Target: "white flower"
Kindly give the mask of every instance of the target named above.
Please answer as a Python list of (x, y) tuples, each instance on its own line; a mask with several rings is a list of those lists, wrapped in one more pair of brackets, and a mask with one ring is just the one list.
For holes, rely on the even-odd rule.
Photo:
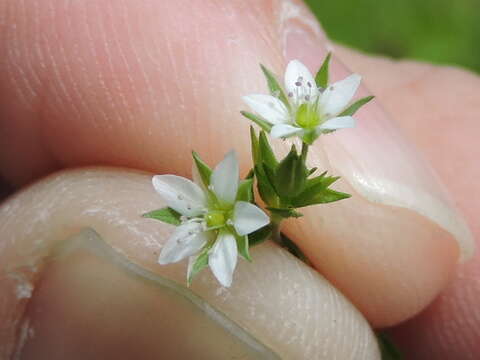
[(182, 215), (182, 224), (177, 227), (163, 248), (159, 257), (159, 264), (165, 264), (174, 263), (191, 256), (188, 274), (190, 276), (194, 262), (201, 251), (208, 251), (208, 264), (215, 276), (222, 285), (227, 287), (231, 285), (233, 273), (237, 262), (237, 237), (244, 237), (270, 223), (269, 217), (258, 207), (248, 202), (242, 201), (237, 201), (237, 196), (239, 184), (239, 167), (235, 152), (231, 151), (226, 156), (216, 167), (210, 176), (210, 184), (207, 188), (188, 179), (173, 175), (155, 175), (152, 180), (155, 190), (164, 198), (168, 206)]
[(317, 88), (315, 80), (307, 68), (299, 60), (291, 60), (288, 65), (285, 74), (284, 84), (288, 100), (288, 105), (281, 101), (278, 97), (261, 94), (253, 94), (242, 97), (248, 106), (259, 116), (273, 126), (270, 133), (275, 138), (286, 138), (296, 135), (303, 138), (307, 137), (312, 141), (321, 134), (337, 129), (354, 127), (355, 122), (352, 116), (339, 116), (347, 107), (352, 99), (360, 83), (361, 79), (360, 75), (354, 74), (323, 89)]

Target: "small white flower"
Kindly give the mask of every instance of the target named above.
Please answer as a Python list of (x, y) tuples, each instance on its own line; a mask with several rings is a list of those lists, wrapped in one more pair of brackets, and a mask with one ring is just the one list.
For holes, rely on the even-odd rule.
[(263, 211), (253, 204), (243, 201), (237, 201), (237, 195), (239, 184), (239, 167), (235, 152), (231, 151), (226, 156), (215, 168), (210, 179), (210, 185), (207, 190), (201, 183), (197, 184), (185, 178), (173, 175), (157, 175), (153, 177), (152, 182), (155, 189), (164, 199), (168, 206), (182, 215), (182, 224), (177, 227), (163, 248), (159, 257), (159, 264), (167, 264), (177, 262), (190, 257), (188, 276), (190, 276), (193, 264), (201, 250), (209, 249), (208, 263), (214, 275), (223, 286), (227, 287), (231, 285), (233, 273), (237, 262), (238, 251), (236, 237), (246, 236), (268, 224), (271, 220)]
[(283, 103), (280, 99), (274, 96), (261, 94), (253, 94), (242, 97), (247, 105), (259, 116), (273, 126), (270, 133), (275, 138), (286, 138), (296, 135), (302, 138), (306, 136), (313, 140), (321, 134), (334, 130), (354, 127), (355, 122), (352, 116), (339, 116), (347, 107), (352, 99), (361, 81), (361, 76), (353, 74), (343, 80), (330, 85), (325, 89), (317, 88), (314, 78), (308, 69), (299, 60), (291, 60), (288, 65), (285, 73), (284, 84), (289, 105)]

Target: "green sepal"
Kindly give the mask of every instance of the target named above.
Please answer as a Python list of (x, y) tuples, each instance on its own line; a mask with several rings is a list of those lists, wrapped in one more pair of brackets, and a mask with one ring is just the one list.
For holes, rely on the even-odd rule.
[(373, 99), (374, 99), (374, 96), (368, 96), (358, 100), (351, 105), (341, 113), (337, 116), (351, 116), (355, 114), (357, 110), (359, 110), (362, 106), (366, 104)]
[(377, 333), (377, 339), (381, 353), (381, 359), (384, 360), (402, 360), (403, 358), (402, 354), (400, 352), (397, 348), (391, 341), (384, 333)]
[(271, 169), (276, 169), (278, 165), (278, 162), (271, 147), (269, 143), (266, 135), (264, 131), (260, 131), (259, 136), (259, 148), (261, 156), (262, 161)]
[(254, 232), (248, 235), (249, 245), (250, 247), (258, 245), (271, 237), (272, 231), (271, 225), (269, 224)]
[(314, 142), (319, 136), (315, 130), (316, 129), (310, 129), (305, 131), (301, 138), (303, 142), (309, 145), (312, 145)]
[(252, 178), (240, 181), (238, 188), (236, 201), (240, 201), (251, 202), (253, 201), (253, 180)]
[(209, 188), (208, 187), (210, 184), (210, 178), (212, 173), (212, 169), (202, 160), (197, 152), (193, 151), (192, 150), (192, 155), (195, 165), (197, 168), (198, 172), (205, 187)]
[(272, 125), (263, 119), (259, 116), (249, 112), (245, 111), (241, 111), (240, 113), (245, 117), (257, 124), (261, 129), (269, 133), (272, 127)]
[(324, 89), (327, 87), (329, 78), (329, 65), (331, 58), (331, 53), (329, 52), (326, 57), (323, 63), (317, 73), (315, 77), (315, 80), (317, 87)]
[(208, 261), (209, 255), (208, 253), (210, 249), (210, 247), (205, 247), (200, 253), (197, 257), (194, 263), (189, 270), (187, 280), (187, 286), (190, 286), (193, 279), (198, 273), (206, 267), (208, 266)]
[(267, 211), (268, 209), (272, 214), (280, 217), (285, 219), (288, 218), (298, 218), (303, 216), (304, 215), (297, 211), (293, 208), (283, 208), (267, 207)]
[(290, 104), (282, 88), (278, 82), (276, 77), (273, 72), (272, 72), (264, 66), (265, 65), (260, 64), (261, 69), (264, 74), (267, 81), (267, 84), (270, 91), (271, 95), (276, 97), (284, 103), (286, 107), (290, 109)]
[(177, 226), (181, 224), (181, 214), (169, 207), (159, 209), (143, 214), (142, 217), (149, 218), (150, 218), (161, 221), (165, 223)]
[(301, 193), (304, 190), (308, 175), (308, 171), (304, 163), (301, 158), (297, 153), (297, 150), (293, 144), (289, 153), (279, 164), (275, 173), (275, 181), (274, 186), (276, 191), (281, 198), (289, 199), (294, 197)]
[(249, 240), (248, 236), (241, 236), (235, 235), (236, 239), (238, 252), (244, 259), (252, 263), (252, 259), (249, 252)]

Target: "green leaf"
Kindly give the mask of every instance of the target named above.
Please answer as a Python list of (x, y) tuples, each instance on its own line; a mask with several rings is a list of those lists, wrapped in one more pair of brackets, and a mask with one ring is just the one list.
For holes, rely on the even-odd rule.
[(249, 245), (251, 247), (259, 244), (270, 238), (270, 237), (272, 233), (271, 225), (269, 224), (258, 230), (248, 235)]
[(322, 204), (334, 202), (349, 198), (352, 196), (346, 193), (336, 191), (331, 189), (326, 188), (319, 191), (312, 197), (304, 196), (304, 194), (296, 198), (292, 201), (292, 205), (298, 208), (318, 204)]
[(272, 127), (272, 125), (263, 119), (259, 116), (249, 112), (245, 111), (241, 111), (240, 113), (245, 117), (257, 124), (260, 128), (269, 133)]
[(251, 149), (252, 154), (252, 158), (254, 165), (255, 166), (261, 163), (262, 161), (260, 149), (259, 144), (259, 140), (257, 136), (253, 127), (254, 126), (250, 126)]
[(331, 57), (331, 53), (329, 52), (326, 57), (323, 63), (317, 73), (315, 77), (315, 81), (317, 86), (324, 89), (328, 86), (329, 74), (329, 65)]
[(267, 207), (268, 210), (273, 214), (277, 216), (279, 216), (283, 218), (289, 218), (293, 217), (294, 218), (298, 218), (304, 216), (293, 208), (283, 208)]
[(355, 114), (358, 109), (359, 109), (373, 99), (374, 99), (374, 96), (368, 96), (358, 100), (354, 103), (351, 105), (341, 113), (337, 116), (351, 116)]
[(255, 175), (257, 179), (257, 185), (260, 196), (264, 202), (268, 205), (272, 206), (276, 206), (278, 202), (278, 197), (275, 190), (269, 180), (265, 172), (263, 164), (255, 166)]
[(177, 212), (171, 208), (167, 207), (160, 209), (149, 212), (142, 215), (142, 217), (149, 218), (150, 218), (161, 221), (165, 223), (177, 226), (181, 224), (181, 214)]
[(247, 179), (241, 181), (238, 188), (236, 201), (239, 201), (252, 202), (253, 198), (253, 179)]
[(252, 262), (252, 259), (249, 253), (249, 240), (248, 236), (236, 236), (237, 244), (237, 248), (240, 255), (245, 259), (251, 262)]
[(193, 279), (198, 273), (206, 267), (208, 266), (208, 258), (209, 256), (208, 252), (210, 248), (211, 247), (205, 247), (197, 257), (194, 263), (189, 270), (187, 280), (187, 285), (190, 286)]
[(381, 353), (381, 356), (382, 360), (401, 360), (404, 358), (403, 357), (400, 352), (396, 347), (384, 333), (377, 333), (377, 338), (379, 345)]
[(275, 181), (275, 171), (269, 167), (264, 163), (263, 166), (263, 170), (272, 188), (275, 192), (276, 194), (275, 185), (274, 187)]
[(194, 151), (192, 151), (192, 156), (194, 160), (194, 162), (203, 183), (207, 189), (210, 184), (210, 179), (212, 172), (211, 168), (200, 158), (199, 154)]
[(293, 198), (304, 190), (308, 175), (308, 171), (300, 157), (297, 153), (295, 146), (293, 145), (289, 153), (280, 163), (275, 174), (275, 180), (274, 187), (280, 197), (286, 199)]
[(263, 65), (261, 63), (260, 66), (266, 78), (267, 82), (271, 95), (279, 98), (286, 106), (286, 107), (290, 109), (290, 104), (282, 88), (279, 84), (277, 80), (275, 75), (268, 69)]
[(308, 174), (309, 177), (311, 175), (317, 170), (319, 169), (316, 167), (309, 169)]
[(282, 239), (281, 245), (287, 249), (290, 253), (311, 267), (311, 263), (302, 251), (295, 243), (295, 242), (282, 233), (281, 236), (281, 241)]
[(262, 161), (271, 169), (276, 169), (278, 165), (278, 162), (271, 147), (269, 143), (266, 135), (264, 131), (260, 131), (259, 138), (259, 147), (261, 155)]

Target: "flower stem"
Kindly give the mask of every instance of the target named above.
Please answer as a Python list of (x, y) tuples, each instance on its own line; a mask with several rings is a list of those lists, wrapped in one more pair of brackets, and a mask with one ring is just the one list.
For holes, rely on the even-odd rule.
[(309, 145), (307, 143), (303, 142), (302, 143), (301, 157), (304, 164), (306, 163), (307, 154), (308, 154)]

